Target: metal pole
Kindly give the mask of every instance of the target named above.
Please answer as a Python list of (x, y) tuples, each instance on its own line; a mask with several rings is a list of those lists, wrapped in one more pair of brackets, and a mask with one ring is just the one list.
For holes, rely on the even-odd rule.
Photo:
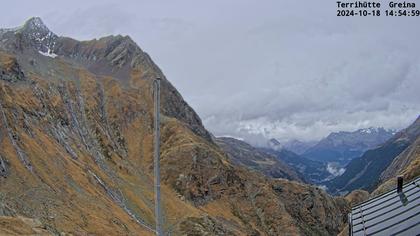
[(353, 235), (352, 224), (352, 217), (351, 213), (348, 213), (348, 235), (351, 236)]
[(163, 236), (162, 223), (161, 205), (160, 188), (160, 165), (159, 161), (160, 157), (160, 82), (160, 78), (156, 78), (153, 83), (154, 89), (154, 113), (155, 117), (154, 122), (154, 164), (155, 186), (155, 211), (156, 231), (156, 235)]

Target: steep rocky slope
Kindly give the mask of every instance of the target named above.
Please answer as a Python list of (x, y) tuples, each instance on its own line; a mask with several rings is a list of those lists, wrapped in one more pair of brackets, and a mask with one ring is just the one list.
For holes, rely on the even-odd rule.
[(348, 192), (357, 189), (363, 189), (371, 191), (375, 189), (380, 182), (380, 177), (383, 171), (389, 168), (391, 169), (384, 174), (394, 172), (399, 168), (394, 168), (394, 166), (404, 165), (404, 157), (394, 163), (392, 162), (405, 150), (410, 153), (409, 145), (418, 146), (415, 144), (420, 134), (420, 116), (416, 121), (407, 128), (399, 132), (378, 148), (370, 150), (364, 153), (362, 157), (352, 160), (346, 167), (344, 174), (334, 179), (327, 185), (332, 192)]
[(245, 142), (233, 138), (225, 137), (220, 137), (215, 140), (218, 145), (229, 155), (229, 158), (233, 163), (247, 167), (253, 170), (259, 171), (268, 176), (274, 178), (285, 178), (290, 180), (294, 180), (303, 182), (303, 175), (293, 169), (293, 167), (289, 166), (281, 160), (276, 157), (256, 148)]
[(380, 128), (368, 128), (366, 129), (362, 129), (352, 132), (344, 132), (344, 131), (332, 133), (320, 141), (314, 146), (306, 150), (302, 155), (304, 157), (315, 160), (325, 162), (337, 162), (343, 165), (347, 164), (351, 160), (362, 155), (366, 150), (374, 148), (392, 137), (393, 131)]
[(381, 175), (380, 180), (382, 182), (384, 182), (399, 175), (404, 174), (406, 175), (406, 179), (412, 179), (420, 174), (420, 137), (417, 138), (406, 150), (396, 157), (392, 163), (388, 167)]
[(0, 216), (0, 235), (14, 236), (31, 235), (44, 236), (49, 235), (53, 235), (46, 230), (39, 220), (23, 217)]
[(364, 190), (355, 190), (345, 196), (345, 198), (350, 204), (353, 208), (356, 205), (361, 203), (369, 199), (370, 195), (369, 192), (368, 192)]
[(396, 178), (398, 175), (402, 175), (405, 182), (409, 182), (420, 175), (420, 137), (417, 137), (414, 143), (413, 143), (405, 150), (399, 155), (395, 159), (381, 175), (379, 180), (380, 184), (378, 188), (373, 192), (373, 195), (377, 195), (385, 192), (395, 188), (396, 184)]
[(348, 205), (343, 198), (333, 198), (321, 190), (311, 186), (283, 180), (270, 180), (259, 174), (231, 164), (228, 156), (212, 141), (211, 136), (202, 125), (200, 119), (152, 61), (129, 37), (112, 36), (90, 41), (78, 41), (68, 38), (60, 37), (49, 31), (39, 18), (32, 18), (22, 27), (0, 31), (0, 223), (6, 225), (5, 229), (19, 235), (19, 225), (33, 231), (42, 230), (55, 235), (66, 233), (77, 235), (152, 235), (154, 225), (152, 160), (153, 122), (152, 79), (162, 77), (162, 191), (165, 231), (177, 235), (295, 235), (299, 234), (316, 235), (332, 235), (338, 233), (345, 222)]

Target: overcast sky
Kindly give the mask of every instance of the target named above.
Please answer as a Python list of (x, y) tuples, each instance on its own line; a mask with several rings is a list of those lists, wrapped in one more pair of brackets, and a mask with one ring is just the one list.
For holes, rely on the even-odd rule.
[[(40, 16), (51, 30), (58, 34), (80, 39), (90, 39), (112, 34), (129, 35), (150, 55), (193, 108), (198, 112), (207, 128), (216, 135), (227, 135), (244, 138), (255, 143), (262, 142), (266, 138), (316, 140), (333, 131), (345, 130), (349, 131), (372, 126), (400, 129), (412, 122), (420, 113), (420, 17), (336, 17), (336, 1), (290, 0), (256, 1), (234, 0), (188, 1), (184, 0), (152, 1), (123, 1), (91, 0), (53, 1), (37, 0), (19, 1), (2, 1), (1, 27), (19, 26), (30, 16)], [(383, 2), (383, 15), (387, 1)]]

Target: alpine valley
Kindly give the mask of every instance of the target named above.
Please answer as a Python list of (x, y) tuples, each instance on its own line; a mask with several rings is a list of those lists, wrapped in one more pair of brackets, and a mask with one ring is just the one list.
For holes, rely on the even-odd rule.
[(111, 36), (85, 41), (60, 36), (50, 31), (39, 17), (28, 19), (21, 27), (0, 30), (0, 235), (155, 235), (153, 141), (154, 122), (153, 80), (161, 77), (161, 146), (160, 150), (163, 227), (165, 235), (320, 235), (344, 235), (347, 217), (352, 205), (395, 188), (395, 177), (402, 174), (407, 182), (420, 175), (420, 116), (408, 127), (398, 132), (381, 128), (370, 128), (349, 132), (336, 132), (317, 142), (306, 143), (295, 140), (282, 144), (273, 138), (265, 147), (255, 147), (243, 141), (226, 137), (216, 137), (204, 127), (200, 118), (152, 60), (129, 36)]
[[(332, 197), (320, 188), (304, 183), (300, 174), (283, 162), (266, 157), (264, 163), (251, 159), (263, 173), (238, 164), (245, 155), (254, 155), (254, 150), (245, 145), (237, 158), (233, 154), (238, 150), (218, 147), (219, 142), (203, 126), (200, 118), (165, 77), (149, 56), (128, 36), (110, 36), (88, 41), (80, 41), (56, 35), (45, 26), (40, 18), (31, 18), (20, 27), (0, 30), (0, 235), (154, 235), (153, 172), (153, 112), (152, 81), (158, 77), (162, 78), (161, 98), (162, 130), (161, 164), (164, 231), (173, 235), (335, 235), (344, 227), (350, 203), (342, 197)], [(265, 163), (272, 161), (275, 165), (271, 170)], [(276, 174), (274, 179), (264, 174)], [(230, 140), (220, 140), (230, 145)]]

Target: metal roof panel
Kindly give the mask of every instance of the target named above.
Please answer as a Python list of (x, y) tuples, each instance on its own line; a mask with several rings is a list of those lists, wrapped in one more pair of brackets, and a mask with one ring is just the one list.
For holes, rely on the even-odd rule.
[(420, 177), (403, 186), (403, 193), (397, 193), (396, 189), (393, 190), (371, 199), (352, 208), (352, 212), (349, 214), (350, 228), (353, 236), (380, 235), (420, 235)]

